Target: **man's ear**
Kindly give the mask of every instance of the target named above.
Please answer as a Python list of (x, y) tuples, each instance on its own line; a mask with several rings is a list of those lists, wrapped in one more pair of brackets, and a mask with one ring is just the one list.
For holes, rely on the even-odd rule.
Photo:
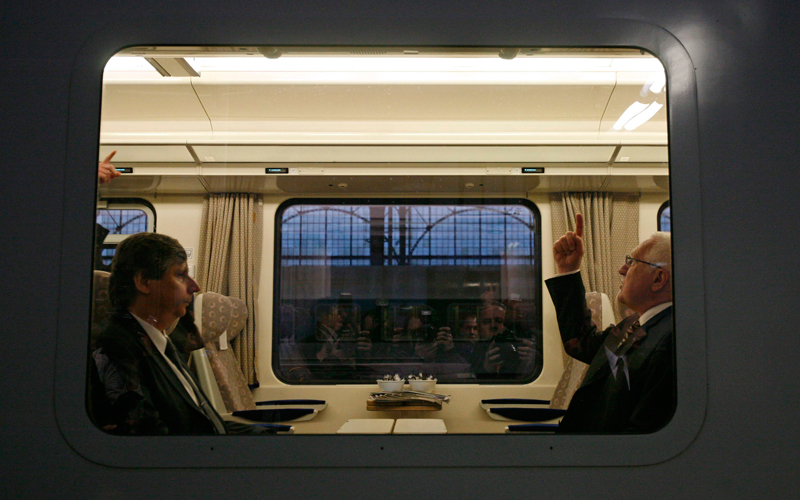
[(652, 291), (657, 292), (661, 291), (665, 289), (669, 282), (669, 273), (663, 269), (656, 269), (653, 278)]
[(134, 281), (137, 291), (143, 294), (149, 294), (150, 290), (150, 281), (152, 280), (147, 279), (142, 276), (142, 272), (140, 270), (134, 277)]

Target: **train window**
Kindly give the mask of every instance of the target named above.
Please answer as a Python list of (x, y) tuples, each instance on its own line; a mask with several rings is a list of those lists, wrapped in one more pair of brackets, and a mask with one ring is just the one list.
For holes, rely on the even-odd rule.
[(664, 202), (659, 209), (657, 218), (658, 222), (658, 230), (660, 231), (671, 232), (671, 211), (670, 204), (669, 200)]
[(96, 214), (96, 232), (95, 241), (97, 245), (95, 259), (95, 269), (109, 271), (110, 267), (117, 245), (129, 235), (141, 232), (154, 232), (156, 219), (154, 206), (145, 200), (139, 199), (106, 199), (99, 202)]
[[(533, 380), (541, 370), (541, 228), (537, 208), (525, 200), (403, 200), (323, 200), (293, 200), (281, 206), (277, 216), (275, 299), (277, 314), (274, 319), (273, 366), (280, 378), (291, 383), (371, 383), (385, 375), (421, 373), (446, 383), (524, 383)], [(486, 351), (495, 345), (501, 347), (502, 362), (485, 364)]]
[[(113, 160), (121, 175), (99, 189), (107, 204), (97, 211), (96, 226), (110, 233), (102, 239), (101, 265), (108, 265), (116, 245), (135, 232), (155, 232), (155, 211), (159, 210), (159, 232), (176, 239), (187, 252), (187, 268), (197, 268), (198, 288), (243, 300), (247, 311), (239, 337), (228, 340), (228, 332), (178, 346), (192, 356), (194, 376), (219, 415), (235, 421), (233, 412), (253, 410), (259, 400), (326, 399), (336, 408), (323, 418), (297, 421), (297, 433), (334, 434), (349, 420), (387, 416), (364, 404), (384, 376), (431, 376), (452, 399), (439, 413), (452, 434), (505, 433), (510, 419), (480, 406), (483, 399), (509, 398), (539, 400), (521, 409), (562, 416), (587, 371), (559, 331), (560, 318), (545, 282), (556, 275), (553, 242), (574, 226), (576, 211), (587, 218), (587, 254), (581, 271), (593, 310), (580, 310), (580, 323), (605, 327), (620, 321), (616, 271), (640, 239), (657, 228), (652, 218), (670, 187), (665, 72), (659, 60), (639, 49), (436, 48), (128, 46), (109, 61), (104, 72), (98, 159), (117, 149)], [(191, 335), (207, 326), (197, 298), (178, 325)], [(237, 287), (245, 282), (256, 292), (246, 298)], [(215, 355), (229, 350), (225, 367)], [(188, 299), (174, 308), (181, 313)]]

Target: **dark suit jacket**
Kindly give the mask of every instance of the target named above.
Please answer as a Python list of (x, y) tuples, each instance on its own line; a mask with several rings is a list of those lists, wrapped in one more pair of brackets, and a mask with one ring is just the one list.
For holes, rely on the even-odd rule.
[[(93, 406), (95, 423), (115, 433), (144, 435), (161, 434), (216, 434), (215, 426), (210, 419), (188, 394), (180, 381), (136, 319), (129, 312), (116, 312), (109, 317), (97, 342), (97, 348), (92, 355), (96, 372), (90, 376), (91, 389), (90, 393), (94, 399), (104, 396), (106, 404)], [(262, 433), (265, 429), (232, 422), (223, 422), (227, 433), (235, 434), (248, 433)], [(199, 384), (184, 363), (180, 362), (199, 389)]]
[(614, 379), (603, 344), (609, 335), (621, 336), (638, 317), (628, 317), (618, 325), (599, 331), (587, 317), (584, 287), (579, 273), (548, 279), (546, 283), (555, 305), (562, 341), (569, 355), (590, 365), (581, 387), (577, 390), (559, 427), (559, 432), (653, 432), (664, 426), (672, 417), (676, 404), (672, 307), (659, 313), (642, 326), (647, 335), (640, 344), (630, 348), (626, 354), (630, 379), (630, 391), (619, 391), (614, 384)]

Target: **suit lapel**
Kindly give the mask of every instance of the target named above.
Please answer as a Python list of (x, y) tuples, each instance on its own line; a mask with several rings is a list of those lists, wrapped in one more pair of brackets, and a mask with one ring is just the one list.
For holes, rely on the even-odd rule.
[(655, 316), (642, 327), (648, 333), (640, 345), (629, 350), (627, 354), (627, 361), (629, 365), (629, 371), (632, 373), (641, 369), (647, 361), (653, 351), (661, 345), (672, 330), (671, 325), (671, 320), (672, 308), (669, 307)]
[(605, 381), (611, 373), (611, 370), (609, 365), (607, 356), (603, 347), (601, 347), (593, 359), (585, 376), (581, 386), (586, 386), (599, 381)]
[[(130, 325), (134, 327), (138, 337), (138, 341), (151, 361), (157, 368), (163, 377), (167, 379), (175, 392), (191, 407), (202, 414), (205, 415), (200, 407), (193, 400), (180, 380), (160, 352), (155, 346), (150, 338), (136, 319), (129, 315), (125, 315), (125, 320), (131, 322)], [(184, 377), (188, 373), (184, 370)], [(171, 359), (174, 364), (176, 359)], [(181, 369), (180, 364), (177, 369)]]

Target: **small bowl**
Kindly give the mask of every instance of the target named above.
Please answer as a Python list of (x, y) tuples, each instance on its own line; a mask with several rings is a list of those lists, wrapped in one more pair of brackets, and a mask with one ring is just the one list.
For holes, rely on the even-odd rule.
[(409, 380), (410, 387), (412, 391), (421, 392), (433, 392), (436, 385), (437, 379), (431, 380)]
[(378, 385), (382, 392), (394, 392), (402, 390), (405, 380), (377, 380)]

